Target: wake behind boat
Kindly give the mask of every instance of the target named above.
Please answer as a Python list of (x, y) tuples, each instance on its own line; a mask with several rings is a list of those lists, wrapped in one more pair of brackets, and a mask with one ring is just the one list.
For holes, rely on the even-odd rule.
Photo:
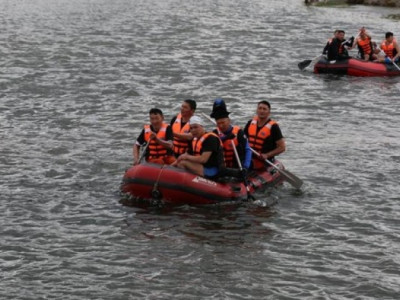
[[(121, 187), (121, 191), (132, 204), (136, 202), (151, 204), (155, 202), (158, 204), (175, 205), (202, 205), (228, 203), (246, 201), (248, 198), (248, 191), (251, 195), (256, 191), (282, 184), (285, 178), (275, 167), (271, 166), (262, 171), (251, 171), (248, 177), (248, 181), (249, 191), (246, 190), (245, 184), (241, 181), (224, 178), (217, 181), (211, 180), (194, 174), (182, 169), (167, 165), (163, 165), (150, 163), (145, 163), (130, 167), (124, 174)], [(284, 172), (284, 167), (279, 161), (275, 161), (274, 165)]]

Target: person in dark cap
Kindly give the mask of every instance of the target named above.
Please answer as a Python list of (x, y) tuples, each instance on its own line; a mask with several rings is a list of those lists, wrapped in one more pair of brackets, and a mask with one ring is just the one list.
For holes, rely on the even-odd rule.
[(252, 153), (247, 139), (244, 134), (243, 130), (238, 126), (232, 126), (231, 121), (229, 117), (230, 112), (228, 112), (224, 100), (220, 99), (215, 99), (213, 106), (213, 110), (210, 116), (216, 120), (217, 128), (212, 131), (220, 137), (222, 142), (224, 151), (224, 155), (225, 163), (227, 168), (239, 168), (239, 165), (236, 159), (232, 142), (233, 141), (239, 156), (240, 161), (242, 166), (245, 170), (249, 169), (251, 163)]
[(271, 107), (269, 102), (264, 100), (259, 102), (257, 106), (257, 115), (247, 123), (244, 130), (245, 134), (249, 140), (249, 144), (252, 149), (261, 154), (261, 157), (253, 156), (253, 169), (261, 169), (265, 168), (265, 164), (263, 160), (267, 159), (273, 162), (276, 155), (283, 153), (286, 149), (286, 144), (278, 123), (270, 118), (270, 113)]

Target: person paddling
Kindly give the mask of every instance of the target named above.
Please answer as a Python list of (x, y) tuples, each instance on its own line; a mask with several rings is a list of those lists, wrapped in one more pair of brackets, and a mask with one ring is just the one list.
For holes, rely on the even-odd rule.
[(170, 164), (174, 162), (175, 158), (173, 155), (173, 141), (172, 143), (173, 136), (171, 127), (168, 124), (164, 123), (164, 117), (162, 111), (157, 108), (152, 108), (149, 112), (150, 124), (146, 124), (142, 130), (133, 147), (134, 166), (140, 163), (139, 158), (139, 152), (140, 148), (147, 144), (145, 156), (147, 162), (162, 164)]
[(222, 142), (223, 146), (225, 163), (227, 168), (239, 168), (239, 165), (235, 157), (235, 154), (233, 149), (232, 140), (236, 149), (241, 162), (242, 167), (246, 170), (250, 168), (252, 153), (248, 141), (244, 134), (243, 130), (237, 125), (233, 126), (231, 124), (231, 120), (229, 117), (230, 112), (227, 111), (226, 105), (223, 99), (216, 99), (213, 105), (213, 109), (210, 117), (215, 119), (216, 121), (217, 128), (212, 131), (218, 135)]
[(261, 157), (253, 156), (253, 169), (260, 169), (265, 168), (265, 164), (263, 160), (267, 159), (271, 162), (273, 162), (276, 155), (283, 153), (286, 149), (286, 144), (278, 123), (270, 118), (271, 106), (268, 101), (260, 101), (257, 106), (257, 114), (250, 120), (248, 122), (245, 127), (244, 132), (249, 141), (250, 147), (260, 154), (261, 154)]
[(327, 58), (329, 61), (346, 59), (350, 57), (346, 48), (347, 47), (351, 47), (353, 43), (355, 37), (351, 37), (349, 40), (345, 40), (345, 31), (343, 30), (338, 30), (337, 33), (337, 37), (335, 37), (329, 45), (327, 51)]
[(392, 32), (387, 32), (385, 35), (385, 40), (382, 41), (381, 46), (380, 48), (385, 52), (386, 56), (384, 62), (388, 64), (394, 63), (398, 63), (399, 62), (400, 54), (400, 49), (398, 44)]
[(172, 128), (173, 133), (174, 155), (177, 157), (182, 154), (186, 152), (190, 145), (190, 143), (193, 138), (192, 134), (190, 133), (190, 129), (189, 120), (194, 114), (197, 106), (195, 101), (191, 99), (188, 99), (183, 101), (181, 105), (180, 113), (176, 116), (171, 119), (170, 125)]

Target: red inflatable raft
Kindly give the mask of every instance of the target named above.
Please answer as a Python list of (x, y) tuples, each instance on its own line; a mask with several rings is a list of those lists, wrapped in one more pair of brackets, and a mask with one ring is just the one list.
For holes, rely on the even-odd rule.
[[(121, 188), (122, 193), (130, 197), (132, 201), (151, 202), (155, 199), (163, 204), (174, 205), (194, 205), (215, 204), (219, 203), (246, 200), (248, 196), (245, 185), (241, 182), (220, 182), (214, 181), (195, 175), (184, 170), (171, 166), (148, 163), (144, 163), (132, 167), (125, 172), (122, 183)], [(262, 172), (252, 172), (248, 178), (249, 193), (252, 194), (258, 189), (275, 186), (282, 183), (284, 179), (279, 172), (275, 168), (271, 167)], [(279, 161), (275, 161), (275, 165), (284, 170), (283, 166)]]
[(371, 62), (353, 58), (331, 62), (326, 59), (327, 58), (323, 58), (314, 65), (314, 73), (326, 74), (334, 74), (356, 76), (366, 77), (379, 76), (400, 76), (400, 71), (395, 65), (376, 62)]

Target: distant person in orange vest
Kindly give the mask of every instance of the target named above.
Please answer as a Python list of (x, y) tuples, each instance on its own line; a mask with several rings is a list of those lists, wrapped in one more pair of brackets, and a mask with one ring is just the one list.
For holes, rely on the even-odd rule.
[(230, 112), (227, 111), (226, 105), (223, 99), (216, 99), (213, 105), (213, 109), (210, 117), (214, 118), (216, 121), (217, 128), (212, 131), (218, 135), (221, 140), (223, 145), (224, 155), (225, 164), (227, 168), (239, 168), (239, 166), (233, 149), (232, 140), (237, 151), (240, 161), (242, 167), (247, 171), (250, 167), (252, 157), (252, 153), (247, 140), (242, 129), (238, 126), (232, 126), (231, 121), (229, 117)]
[(380, 47), (385, 53), (386, 54), (385, 63), (389, 64), (394, 62), (397, 63), (399, 62), (400, 53), (400, 49), (398, 44), (396, 40), (395, 40), (392, 32), (387, 32), (385, 35), (385, 40), (383, 40)]
[(183, 101), (180, 112), (177, 116), (173, 117), (170, 123), (173, 133), (174, 154), (177, 158), (181, 154), (185, 153), (189, 147), (190, 143), (193, 138), (192, 134), (190, 132), (190, 127), (189, 122), (190, 118), (194, 115), (196, 108), (196, 101), (189, 99)]
[(360, 58), (366, 61), (372, 60), (377, 58), (375, 57), (373, 53), (373, 47), (371, 37), (366, 31), (365, 27), (361, 27), (359, 34), (354, 41), (352, 47), (348, 49), (351, 50), (357, 46), (359, 51)]
[(224, 168), (224, 162), (222, 146), (221, 142), (218, 136), (211, 132), (207, 133), (204, 128), (204, 122), (199, 116), (193, 116), (190, 120), (190, 130), (193, 136), (192, 144), (186, 153), (180, 155), (174, 164), (179, 168), (183, 168), (197, 175), (212, 179), (217, 177), (222, 169)]
[(268, 101), (260, 101), (257, 106), (257, 112), (255, 117), (246, 124), (244, 131), (249, 141), (249, 146), (261, 155), (261, 157), (257, 157), (253, 154), (253, 169), (260, 169), (265, 168), (265, 164), (262, 160), (268, 159), (269, 161), (274, 162), (275, 156), (282, 153), (286, 150), (286, 144), (278, 123), (270, 118), (271, 106)]
[(166, 123), (164, 123), (164, 117), (162, 111), (156, 107), (149, 110), (150, 124), (146, 124), (141, 132), (134, 145), (133, 148), (134, 165), (139, 164), (139, 153), (140, 147), (142, 147), (146, 144), (148, 144), (145, 155), (146, 161), (149, 162), (161, 164), (171, 164), (175, 161), (175, 157), (173, 155), (173, 136), (171, 127)]

